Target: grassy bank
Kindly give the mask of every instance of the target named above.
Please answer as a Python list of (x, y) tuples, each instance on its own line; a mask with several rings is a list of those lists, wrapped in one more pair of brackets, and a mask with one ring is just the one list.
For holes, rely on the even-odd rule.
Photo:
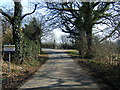
[(92, 59), (93, 60), (83, 59), (79, 58), (78, 51), (74, 50), (69, 50), (71, 51), (65, 52), (67, 53), (74, 58), (74, 60), (78, 62), (79, 65), (88, 69), (89, 69), (92, 74), (93, 77), (96, 78), (101, 79), (103, 81), (114, 90), (119, 90), (120, 86), (120, 68), (119, 64), (115, 65), (117, 64), (112, 64), (104, 62), (105, 61), (100, 61)]
[(37, 71), (40, 67), (40, 66), (46, 62), (48, 57), (47, 54), (43, 53), (42, 54), (38, 54), (38, 60), (32, 60), (31, 58), (31, 61), (26, 60), (26, 62), (24, 62), (24, 63), (20, 65), (16, 65), (13, 63), (11, 63), (11, 72), (8, 72), (7, 68), (8, 70), (8, 67), (7, 62), (3, 62), (2, 67), (3, 67), (2, 71), (3, 70), (2, 78), (3, 82), (2, 80), (2, 86), (3, 90), (6, 90), (8, 88), (17, 88), (24, 83), (27, 79), (31, 77), (33, 73)]

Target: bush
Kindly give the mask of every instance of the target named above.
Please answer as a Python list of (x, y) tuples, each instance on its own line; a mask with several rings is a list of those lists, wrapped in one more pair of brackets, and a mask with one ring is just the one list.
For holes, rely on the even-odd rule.
[(94, 51), (94, 57), (95, 55), (94, 59), (97, 60), (101, 61), (105, 63), (113, 64), (117, 65), (119, 63), (118, 59), (119, 59), (118, 55), (117, 51), (118, 53), (117, 48), (117, 47), (115, 43), (108, 41), (100, 43), (99, 42), (95, 42), (93, 47)]
[[(21, 32), (21, 40), (20, 44), (21, 52), (20, 53), (22, 57), (21, 61), (19, 63), (22, 63), (26, 60), (30, 61), (31, 60), (37, 60), (38, 59), (38, 55), (40, 52), (40, 44), (38, 40), (34, 40), (36, 41), (29, 39), (29, 37), (25, 36), (23, 32)], [(8, 44), (12, 44), (13, 40), (12, 42), (12, 30), (7, 30), (9, 31), (6, 31), (3, 37), (3, 45)], [(3, 55), (3, 59), (4, 61), (8, 61), (8, 52), (4, 52)], [(16, 60), (12, 59), (12, 62), (17, 63), (19, 62), (17, 61), (19, 60)], [(12, 52), (12, 58), (13, 56), (14, 52), (13, 54)]]

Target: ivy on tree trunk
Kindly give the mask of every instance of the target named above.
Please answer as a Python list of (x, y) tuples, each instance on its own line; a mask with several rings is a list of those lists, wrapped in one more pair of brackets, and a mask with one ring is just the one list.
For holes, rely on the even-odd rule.
[(22, 16), (22, 7), (21, 2), (15, 2), (14, 0), (14, 16), (12, 17), (6, 13), (1, 10), (3, 9), (0, 9), (0, 13), (6, 17), (7, 17), (7, 18), (10, 22), (12, 24), (13, 34), (13, 44), (15, 44), (15, 53), (14, 58), (18, 61), (16, 62), (20, 63), (21, 58), (22, 54), (21, 56), (20, 45), (21, 38), (20, 31), (21, 23), (25, 16), (29, 15), (35, 12), (35, 11), (37, 7), (36, 3), (35, 5), (35, 9), (32, 11), (34, 12), (28, 13)]
[(21, 19), (22, 13), (22, 6), (20, 2), (14, 2), (14, 6), (15, 4), (14, 9), (15, 9), (14, 12), (14, 17), (12, 22), (13, 32), (13, 42), (15, 45), (15, 50), (16, 48), (15, 52), (16, 51), (14, 56), (16, 60), (17, 59), (21, 59), (20, 45), (21, 36), (20, 35)]

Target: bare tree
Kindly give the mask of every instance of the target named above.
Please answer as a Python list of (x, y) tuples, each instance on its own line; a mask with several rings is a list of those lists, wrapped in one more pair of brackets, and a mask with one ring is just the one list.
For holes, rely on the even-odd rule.
[[(84, 55), (83, 56), (87, 58), (92, 58), (93, 54), (92, 56), (92, 37), (93, 29), (94, 25), (103, 23), (106, 24), (108, 24), (101, 19), (107, 19), (108, 15), (109, 16), (111, 15), (105, 12), (108, 10), (111, 3), (109, 2), (66, 2), (58, 3), (60, 2), (55, 2), (49, 3), (51, 2), (46, 2), (46, 6), (51, 12), (53, 16), (51, 19), (55, 20), (55, 18), (59, 21), (59, 25), (60, 25), (64, 26), (62, 27), (62, 31), (66, 32), (67, 33), (71, 33), (73, 35), (78, 35), (79, 37), (80, 50), (78, 51), (83, 51), (81, 50), (86, 47), (86, 54)], [(86, 42), (86, 46), (82, 44), (84, 43), (82, 42)], [(82, 52), (80, 53), (83, 54)]]

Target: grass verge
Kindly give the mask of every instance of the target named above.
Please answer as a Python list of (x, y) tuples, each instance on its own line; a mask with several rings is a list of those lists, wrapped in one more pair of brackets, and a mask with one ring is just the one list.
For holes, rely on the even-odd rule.
[(79, 65), (85, 68), (89, 69), (89, 70), (94, 78), (99, 79), (100, 79), (106, 84), (113, 90), (119, 90), (120, 88), (120, 64), (116, 65), (111, 64), (103, 62), (104, 61), (91, 60), (87, 59), (83, 59), (79, 58), (78, 52), (75, 50), (71, 50), (66, 52), (67, 53), (77, 62), (78, 62)]
[(42, 65), (47, 61), (48, 55), (43, 52), (42, 54), (39, 54), (38, 60), (35, 60), (27, 61), (20, 65), (11, 64), (11, 72), (8, 73), (7, 70), (8, 67), (6, 66), (8, 66), (6, 62), (3, 62), (3, 68), (2, 71), (3, 69), (2, 79), (1, 77), (2, 83), (2, 90), (10, 89), (14, 89), (17, 90), (17, 88), (18, 88), (28, 79), (32, 77), (32, 76), (40, 67)]

